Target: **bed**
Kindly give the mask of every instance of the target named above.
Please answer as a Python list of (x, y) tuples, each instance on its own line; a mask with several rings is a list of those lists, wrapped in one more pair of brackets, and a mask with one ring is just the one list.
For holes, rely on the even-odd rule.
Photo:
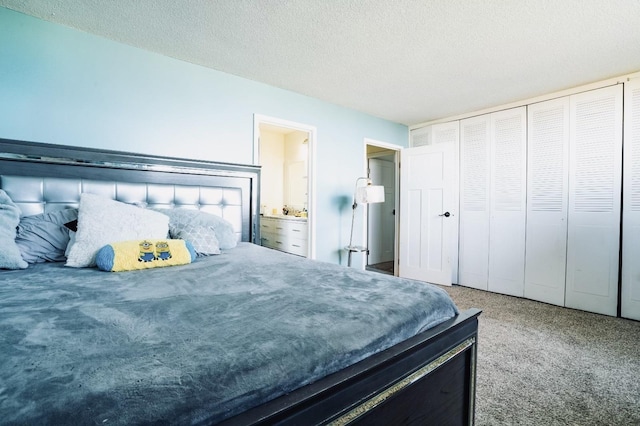
[[(84, 192), (95, 192), (141, 210), (156, 212), (177, 211), (207, 212), (223, 218), (229, 234), (219, 240), (221, 248), (230, 237), (235, 242), (213, 256), (197, 256), (190, 246), (191, 261), (175, 266), (107, 273), (94, 267), (71, 268), (55, 261), (29, 264), (26, 269), (0, 270), (0, 409), (3, 424), (333, 424), (474, 424), (474, 413), (478, 309), (459, 312), (444, 290), (435, 286), (297, 257), (259, 246), (259, 168), (254, 166), (195, 161), (0, 139), (0, 186), (25, 217), (76, 208), (85, 212)], [(75, 222), (86, 229), (87, 213)]]

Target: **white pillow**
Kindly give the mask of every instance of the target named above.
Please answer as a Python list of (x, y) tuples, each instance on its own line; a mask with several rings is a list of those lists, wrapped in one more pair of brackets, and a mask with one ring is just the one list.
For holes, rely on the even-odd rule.
[(28, 264), (22, 257), (19, 248), (15, 243), (16, 231), (20, 221), (20, 209), (11, 199), (5, 191), (0, 189), (0, 269), (23, 269), (27, 268)]
[(66, 266), (75, 267), (86, 267), (95, 266), (95, 256), (99, 249), (112, 242), (136, 239), (161, 239), (167, 237), (169, 217), (161, 213), (145, 209), (88, 193), (82, 193), (80, 201), (77, 230), (74, 243), (70, 246)]

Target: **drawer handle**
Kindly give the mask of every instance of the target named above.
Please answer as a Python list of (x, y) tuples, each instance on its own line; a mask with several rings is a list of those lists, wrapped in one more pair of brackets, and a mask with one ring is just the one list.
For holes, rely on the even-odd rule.
[(281, 227), (276, 227), (276, 229), (281, 230), (285, 229)]
[(294, 244), (291, 245), (294, 247), (301, 248), (301, 246)]
[(284, 244), (280, 241), (277, 241), (276, 239), (276, 243), (279, 244)]
[(292, 229), (293, 232), (301, 232), (301, 230), (297, 229)]

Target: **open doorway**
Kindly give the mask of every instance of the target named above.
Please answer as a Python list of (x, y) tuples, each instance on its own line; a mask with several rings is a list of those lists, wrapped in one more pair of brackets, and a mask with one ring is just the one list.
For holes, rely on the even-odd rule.
[(367, 243), (366, 270), (392, 275), (397, 275), (397, 249), (398, 187), (399, 183), (398, 174), (399, 153), (400, 147), (376, 141), (365, 140), (366, 148), (366, 159), (367, 175), (372, 181), (374, 185), (383, 185), (385, 189), (385, 203), (367, 204)]
[(316, 132), (314, 127), (266, 116), (254, 115), (254, 163), (261, 166), (260, 210), (261, 220), (261, 245), (303, 257), (315, 258), (314, 193), (314, 151)]

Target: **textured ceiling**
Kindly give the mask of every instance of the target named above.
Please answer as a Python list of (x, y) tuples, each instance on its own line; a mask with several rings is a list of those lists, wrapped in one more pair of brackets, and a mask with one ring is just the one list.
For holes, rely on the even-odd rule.
[(0, 0), (1, 6), (127, 44), (341, 105), (393, 121), (409, 125), (520, 100), (640, 70), (640, 0), (630, 0), (247, 0)]

